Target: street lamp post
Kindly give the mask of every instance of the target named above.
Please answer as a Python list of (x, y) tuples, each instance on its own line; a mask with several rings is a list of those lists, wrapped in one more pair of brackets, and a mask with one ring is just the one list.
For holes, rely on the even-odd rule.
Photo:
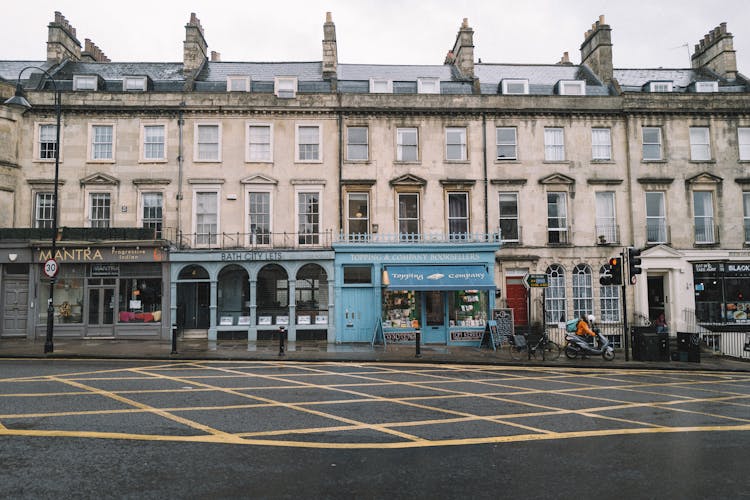
[[(36, 66), (27, 66), (20, 71), (18, 76), (15, 95), (5, 101), (6, 105), (13, 106), (27, 110), (32, 107), (24, 95), (24, 91), (21, 81), (22, 74), (29, 69), (35, 69), (41, 71), (52, 83), (55, 91), (54, 104), (56, 119), (56, 138), (54, 156), (55, 163), (54, 172), (54, 180), (52, 226), (51, 251), (51, 258), (55, 259), (58, 224), (58, 195), (59, 173), (60, 141), (61, 115), (61, 93), (54, 78), (45, 70)], [(54, 349), (53, 339), (54, 319), (54, 311), (53, 300), (56, 277), (52, 276), (50, 280), (47, 314), (46, 337), (44, 348), (44, 353), (52, 353)]]

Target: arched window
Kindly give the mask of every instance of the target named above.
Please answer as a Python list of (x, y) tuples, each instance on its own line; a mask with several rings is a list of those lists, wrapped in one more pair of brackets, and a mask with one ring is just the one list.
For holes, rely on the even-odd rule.
[[(620, 286), (614, 285), (609, 285), (607, 286), (600, 286), (600, 321), (605, 322), (620, 322)], [(600, 276), (604, 273), (605, 269), (603, 265), (599, 270)]]
[[(320, 266), (316, 264), (306, 264), (297, 272), (295, 290), (295, 300), (298, 324), (314, 324), (316, 316), (327, 310), (329, 296), (327, 275), (324, 269)], [(300, 316), (304, 317), (300, 323)]]
[(205, 268), (201, 266), (195, 265), (190, 265), (181, 270), (178, 277), (178, 280), (209, 280), (209, 275)]
[(592, 277), (592, 270), (587, 264), (578, 264), (573, 271), (572, 276), (573, 308), (574, 317), (579, 318), (593, 313), (593, 300)]
[(217, 295), (218, 317), (219, 325), (238, 325), (240, 316), (249, 317), (249, 285), (248, 274), (245, 269), (237, 265), (230, 265), (223, 268), (219, 274), (217, 288)]
[(545, 323), (553, 323), (564, 322), (566, 319), (566, 310), (567, 306), (566, 302), (565, 273), (563, 267), (557, 264), (553, 264), (547, 268), (546, 273), (548, 277), (549, 285), (545, 294), (545, 308), (546, 314), (545, 319)]
[(289, 316), (289, 289), (287, 272), (280, 266), (276, 264), (270, 264), (265, 266), (259, 271), (257, 281), (257, 321), (259, 325), (267, 326), (270, 325), (288, 324)]

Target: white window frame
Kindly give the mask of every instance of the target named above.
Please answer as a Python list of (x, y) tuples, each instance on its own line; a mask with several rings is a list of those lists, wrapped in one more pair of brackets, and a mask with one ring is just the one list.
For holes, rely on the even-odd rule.
[(689, 128), (690, 150), (690, 157), (691, 161), (711, 161), (711, 151), (710, 128), (706, 126), (692, 126)]
[[(509, 160), (518, 160), (518, 154), (517, 127), (496, 126), (496, 160), (500, 161)], [(501, 131), (513, 130), (513, 142), (508, 142), (507, 139), (502, 140), (499, 136)], [(500, 156), (500, 148), (508, 148), (513, 147), (513, 152), (512, 156)]]
[[(227, 92), (249, 92), (251, 88), (251, 80), (249, 76), (231, 75), (227, 75), (227, 81), (226, 86)], [(236, 86), (239, 88), (235, 88), (235, 84), (239, 84)]]
[[(305, 122), (295, 124), (295, 163), (322, 163), (323, 159), (322, 124), (318, 123), (303, 123)], [(302, 151), (300, 141), (300, 128), (317, 128), (318, 133), (317, 142), (317, 158), (309, 159), (302, 159), (300, 155)]]
[[(370, 219), (371, 212), (370, 193), (366, 191), (352, 191), (347, 192), (346, 201), (346, 232), (347, 236), (358, 235), (369, 235), (371, 232)], [(367, 209), (367, 213), (358, 217), (357, 213), (352, 214), (350, 209), (353, 196), (364, 197)], [(351, 226), (352, 222), (364, 222), (366, 225), (366, 229), (364, 232), (352, 233)]]
[[(317, 246), (321, 244), (324, 224), (323, 223), (323, 186), (317, 185), (296, 186), (294, 197), (294, 207), (295, 233), (298, 235), (296, 241), (298, 245), (303, 247), (308, 246)], [(317, 232), (309, 233), (303, 233), (300, 231), (302, 222), (300, 219), (301, 212), (300, 201), (300, 195), (305, 194), (318, 194)], [(299, 241), (303, 239), (306, 241)]]
[(617, 227), (616, 204), (616, 195), (614, 191), (597, 191), (595, 194), (596, 225), (595, 229), (598, 242), (611, 244), (619, 242)]
[(591, 267), (585, 264), (578, 264), (573, 270), (571, 274), (572, 280), (573, 317), (579, 318), (593, 314), (594, 310), (593, 283), (593, 273)]
[[(501, 83), (502, 94), (507, 95), (525, 95), (529, 94), (529, 81), (526, 79), (504, 79)], [(511, 91), (511, 87), (517, 86), (515, 85), (522, 85), (522, 92)]]
[(142, 92), (147, 90), (147, 78), (144, 76), (124, 76), (122, 86), (124, 92)]
[[(393, 81), (388, 79), (378, 78), (370, 78), (369, 91), (371, 93), (393, 93)], [(383, 89), (383, 85), (385, 88)]]
[[(32, 227), (37, 228), (52, 228), (54, 216), (54, 192), (52, 191), (41, 190), (33, 192), (33, 216)], [(41, 202), (43, 198), (48, 199), (49, 203), (42, 206)]]
[(98, 91), (98, 79), (96, 75), (73, 75), (73, 91)]
[(560, 80), (558, 83), (558, 89), (559, 95), (578, 96), (586, 96), (586, 86), (584, 81), (580, 80)]
[[(397, 127), (396, 132), (397, 137), (396, 140), (397, 149), (396, 154), (396, 162), (409, 162), (414, 163), (419, 162), (420, 155), (419, 154), (419, 131), (418, 127)], [(405, 160), (403, 152), (405, 147), (412, 148), (413, 146), (416, 150), (416, 155), (415, 159), (411, 159)], [(416, 144), (405, 144), (403, 140), (405, 133), (413, 131), (416, 137)]]
[(738, 155), (739, 161), (750, 161), (750, 127), (737, 127), (738, 141)]
[[(517, 192), (498, 192), (498, 229), (500, 233), (501, 242), (508, 243), (516, 243), (520, 242), (520, 226), (519, 222), (520, 218), (519, 197)], [(509, 202), (512, 200), (515, 206), (515, 215), (504, 215), (501, 206), (504, 197)], [(515, 227), (515, 237), (508, 237), (502, 229), (503, 221), (510, 221)]]
[(698, 93), (711, 93), (718, 92), (718, 81), (699, 81), (695, 83), (695, 91)]
[[(222, 161), (222, 123), (218, 122), (196, 122), (194, 125), (194, 144), (193, 161), (197, 163), (216, 163)], [(207, 158), (201, 159), (200, 154), (201, 144), (214, 144), (207, 142), (200, 142), (200, 134), (199, 130), (203, 127), (216, 127), (217, 131), (217, 154), (215, 158)]]
[[(167, 129), (167, 122), (140, 122), (140, 137), (139, 141), (140, 147), (139, 161), (142, 163), (163, 163), (167, 162), (167, 148), (168, 144)], [(151, 158), (147, 157), (147, 153), (146, 140), (148, 139), (146, 131), (150, 127), (161, 127), (163, 131), (162, 153), (162, 157), (158, 158)]]
[(278, 76), (274, 78), (274, 94), (279, 98), (295, 98), (298, 91), (298, 82), (297, 77), (292, 77)]
[(557, 324), (564, 321), (567, 317), (567, 290), (565, 280), (565, 270), (561, 264), (552, 264), (544, 271), (548, 278), (549, 285), (545, 292), (545, 316), (544, 320), (545, 324)]
[[(194, 244), (195, 247), (206, 247), (218, 244), (218, 235), (221, 230), (221, 188), (214, 186), (194, 186), (192, 192), (192, 229)], [(211, 233), (212, 238), (208, 237), (208, 233), (200, 233), (206, 235), (208, 241), (203, 241), (198, 232), (198, 216), (197, 212), (198, 198), (199, 194), (209, 194), (214, 193), (216, 197), (216, 231)]]
[(612, 161), (612, 156), (611, 129), (607, 127), (592, 127), (592, 160), (597, 161)]
[[(445, 127), (445, 155), (446, 161), (467, 161), (468, 157), (467, 148), (467, 127)], [(458, 146), (460, 153), (458, 158), (451, 158), (450, 151), (450, 146)], [(457, 143), (449, 143), (449, 137), (451, 133), (457, 133), (460, 141)]]
[[(270, 246), (273, 241), (273, 212), (274, 202), (273, 189), (269, 187), (254, 185), (247, 185), (245, 189), (245, 221), (244, 225), (247, 233), (247, 244), (250, 246)], [(251, 215), (250, 211), (251, 205), (251, 194), (262, 194), (268, 196), (268, 230), (267, 241), (264, 241), (262, 232), (260, 238), (253, 233), (251, 229)]]
[[(664, 158), (662, 128), (657, 126), (644, 126), (641, 131), (642, 133), (642, 161), (646, 162), (651, 161), (662, 161)], [(653, 131), (658, 131), (658, 142), (646, 142), (646, 130)], [(658, 157), (646, 156), (647, 146), (658, 146)]]
[[(86, 204), (87, 202), (87, 211), (86, 209), (87, 217), (88, 227), (95, 228), (108, 228), (113, 227), (113, 217), (114, 213), (113, 208), (113, 197), (111, 191), (89, 191), (87, 194)], [(108, 219), (94, 219), (94, 198), (101, 195), (107, 195), (109, 202), (109, 215)], [(94, 225), (95, 220), (98, 221), (107, 221), (105, 225)]]
[[(405, 239), (407, 240), (415, 238), (421, 234), (422, 223), (421, 218), (421, 193), (414, 191), (404, 191), (402, 192), (396, 192), (396, 208), (395, 212), (396, 220), (396, 229), (400, 239)], [(416, 217), (405, 217), (402, 213), (400, 200), (402, 196), (411, 196), (416, 197)], [(412, 223), (412, 221), (416, 221), (417, 232), (411, 233), (405, 233), (401, 232), (401, 223), (404, 222), (408, 224)]]
[[(369, 161), (369, 127), (366, 125), (350, 125), (346, 127), (346, 161), (351, 162), (364, 162)], [(353, 129), (365, 129), (365, 139), (364, 143), (352, 143), (350, 136), (350, 131)], [(364, 158), (352, 158), (350, 150), (351, 145), (360, 147), (364, 146)]]
[[(88, 124), (88, 131), (87, 152), (88, 162), (97, 163), (114, 163), (116, 160), (116, 140), (117, 136), (116, 129), (116, 124), (113, 122), (94, 122)], [(111, 135), (111, 156), (107, 158), (94, 158), (95, 147), (94, 142), (95, 136), (94, 132), (96, 127), (110, 127), (112, 132)], [(107, 144), (105, 143), (96, 143), (99, 144)]]
[(545, 162), (561, 162), (565, 161), (565, 132), (563, 127), (544, 127), (544, 146)]
[(744, 243), (746, 244), (750, 243), (750, 192), (744, 190), (743, 195), (743, 216), (744, 238)]
[(433, 77), (423, 77), (417, 79), (418, 94), (440, 94), (440, 82), (439, 78)]
[[(567, 201), (568, 197), (566, 192), (546, 192), (547, 224), (546, 223), (547, 234), (547, 242), (550, 244), (564, 244), (570, 242), (569, 233), (570, 229), (569, 224), (567, 205)], [(554, 196), (558, 201), (555, 205), (561, 208), (554, 218), (550, 212), (550, 196)], [(557, 233), (557, 241), (553, 241), (552, 235)], [(550, 223), (553, 221), (558, 221), (554, 228)]]
[(166, 212), (165, 207), (165, 201), (166, 197), (163, 190), (146, 189), (142, 191), (139, 190), (138, 195), (139, 200), (137, 221), (138, 227), (146, 228), (146, 223), (151, 223), (157, 220), (154, 218), (148, 218), (144, 217), (145, 203), (147, 196), (152, 195), (160, 195), (161, 199), (161, 217), (159, 221), (162, 229), (157, 229), (156, 238), (159, 239), (163, 238), (165, 226), (165, 216)]
[[(713, 191), (701, 190), (695, 190), (692, 197), (693, 203), (693, 216), (695, 240), (695, 244), (712, 244), (716, 243), (715, 228), (715, 212), (714, 207), (715, 197)], [(705, 206), (701, 207), (701, 210), (707, 208), (706, 212), (698, 216), (698, 195), (707, 195), (709, 203)], [(701, 226), (702, 231), (698, 230)]]
[[(451, 240), (459, 240), (467, 238), (471, 231), (471, 209), (469, 191), (447, 191), (445, 197), (445, 218), (447, 225), (447, 233)], [(465, 215), (451, 215), (451, 207), (450, 200), (453, 198), (463, 198), (463, 208), (465, 211)], [(452, 224), (461, 224), (465, 226), (465, 231), (454, 231), (450, 228)]]
[(673, 92), (673, 81), (656, 81), (654, 82), (649, 82), (649, 92), (656, 93), (669, 92)]
[[(34, 161), (43, 162), (55, 162), (54, 152), (51, 157), (42, 157), (41, 153), (42, 137), (42, 129), (45, 127), (51, 127), (54, 134), (55, 132), (56, 122), (39, 122), (35, 124), (34, 135)], [(60, 138), (60, 144), (64, 144), (63, 137), (64, 128), (61, 123)], [(46, 143), (54, 144), (57, 135), (53, 135), (52, 141), (43, 141)], [(62, 150), (58, 151), (60, 161), (62, 161)]]
[[(272, 163), (274, 160), (274, 128), (272, 123), (266, 122), (261, 122), (247, 121), (245, 124), (245, 161), (249, 163)], [(267, 128), (269, 133), (268, 152), (268, 156), (263, 158), (253, 158), (252, 144), (261, 145), (266, 143), (257, 142), (253, 143), (251, 131), (254, 127), (261, 128)]]
[[(668, 238), (667, 229), (666, 194), (664, 191), (648, 191), (644, 194), (646, 222), (646, 239), (647, 243), (651, 244), (668, 243)], [(648, 199), (658, 197), (660, 214), (649, 214), (649, 206)]]
[[(620, 285), (600, 285), (599, 289), (600, 303), (600, 321), (603, 323), (615, 323), (620, 321), (620, 312), (621, 308), (620, 301)], [(602, 265), (599, 270), (599, 276), (601, 277), (605, 269)]]

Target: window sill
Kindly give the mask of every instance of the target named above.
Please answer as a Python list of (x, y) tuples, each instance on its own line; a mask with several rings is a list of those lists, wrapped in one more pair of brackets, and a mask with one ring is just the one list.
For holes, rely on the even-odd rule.
[(324, 162), (321, 160), (295, 160), (294, 164), (321, 164)]
[(643, 159), (642, 158), (641, 163), (647, 164), (652, 163), (657, 163), (666, 164), (668, 160), (664, 159)]
[(166, 159), (141, 159), (137, 162), (140, 164), (164, 164), (168, 162), (168, 160)]
[(611, 159), (592, 159), (590, 164), (616, 164), (617, 162)]
[(693, 164), (714, 164), (717, 162), (714, 160), (692, 160), (692, 159), (688, 161), (688, 163)]
[(113, 164), (117, 161), (114, 159), (90, 159), (86, 161), (88, 162), (86, 163), (99, 164)]
[(496, 158), (495, 160), (495, 164), (508, 164), (512, 163), (519, 164), (522, 162), (517, 158)]
[(365, 160), (350, 160), (348, 159), (343, 161), (345, 165), (349, 164), (356, 165), (368, 165), (372, 163), (369, 159)]
[(422, 162), (418, 160), (412, 161), (405, 161), (397, 160), (392, 163), (395, 165), (420, 165), (421, 163)]
[(245, 160), (245, 163), (252, 164), (269, 165), (273, 165), (274, 162), (273, 159), (269, 159), (271, 160)]
[[(39, 158), (36, 158), (32, 160), (35, 163), (41, 163), (45, 164), (50, 163), (54, 163), (56, 159), (52, 158), (47, 158), (43, 159)], [(59, 158), (59, 163), (63, 162), (62, 158)]]
[(571, 161), (567, 160), (545, 160), (541, 163), (546, 164), (565, 164), (570, 165), (571, 163)]
[(465, 160), (453, 160), (445, 159), (444, 162), (446, 164), (469, 164), (472, 162), (471, 161), (467, 159)]
[(205, 160), (207, 159), (199, 160), (195, 159), (194, 161), (193, 159), (193, 163), (221, 163), (221, 159), (217, 159)]
[(720, 242), (716, 241), (712, 242), (708, 242), (704, 243), (700, 242), (694, 242), (693, 247), (696, 248), (716, 248), (720, 246)]

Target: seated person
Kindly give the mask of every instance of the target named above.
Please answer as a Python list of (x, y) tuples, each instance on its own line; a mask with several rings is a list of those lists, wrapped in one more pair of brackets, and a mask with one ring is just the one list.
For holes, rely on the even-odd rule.
[(585, 339), (588, 343), (593, 344), (597, 336), (595, 332), (591, 328), (595, 320), (595, 316), (589, 314), (587, 318), (581, 317), (578, 322), (575, 334)]
[(668, 330), (668, 326), (665, 318), (665, 314), (664, 313), (660, 313), (656, 320), (653, 323), (656, 328), (656, 333), (666, 333)]

